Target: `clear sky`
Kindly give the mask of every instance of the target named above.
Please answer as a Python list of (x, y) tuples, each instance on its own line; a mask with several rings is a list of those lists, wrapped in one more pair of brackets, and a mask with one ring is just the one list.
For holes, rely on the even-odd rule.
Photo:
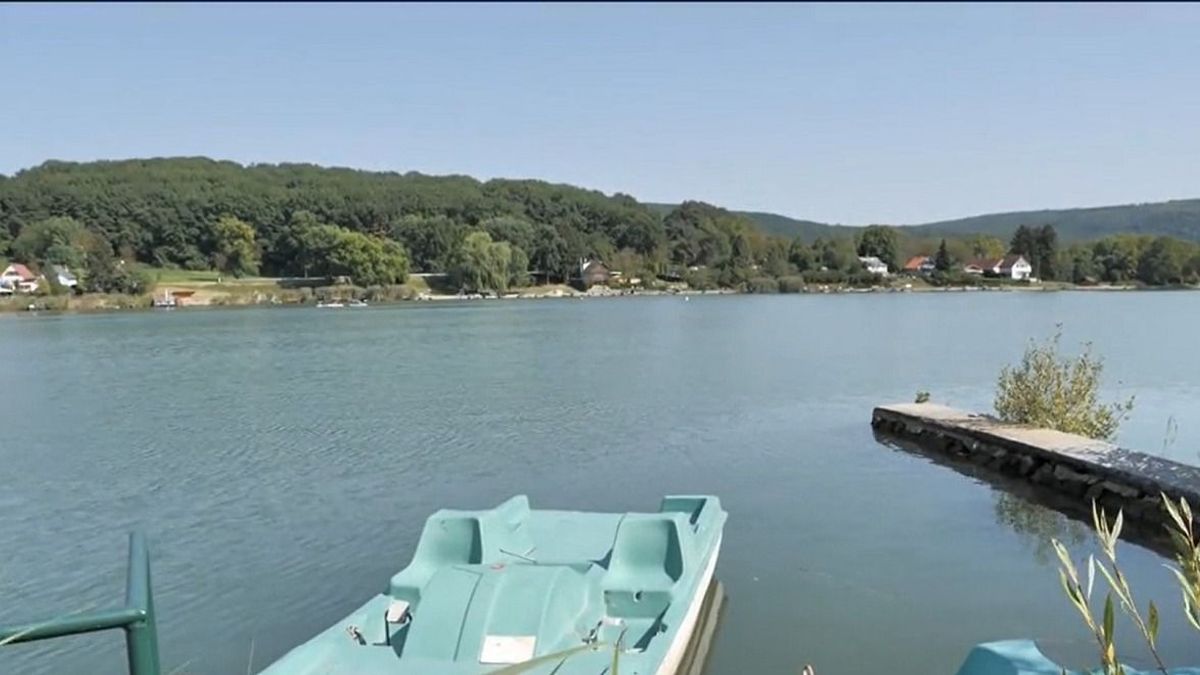
[(372, 169), (536, 178), (631, 194), (645, 201), (701, 199), (733, 208), (767, 210), (821, 221), (909, 223), (1005, 210), (1096, 205), (1200, 197), (1200, 6), (1135, 5), (1055, 6), (1033, 5), (569, 5), (2, 5), (0, 16), (0, 174), (50, 160), (199, 155), (249, 162), (299, 161)]

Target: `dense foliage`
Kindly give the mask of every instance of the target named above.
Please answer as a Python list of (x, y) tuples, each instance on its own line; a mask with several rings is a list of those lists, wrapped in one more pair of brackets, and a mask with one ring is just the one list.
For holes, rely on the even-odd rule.
[(731, 287), (757, 292), (789, 292), (813, 284), (871, 285), (880, 281), (863, 270), (857, 256), (873, 254), (895, 269), (912, 255), (937, 255), (936, 283), (964, 283), (961, 264), (975, 258), (996, 258), (1012, 251), (1026, 255), (1039, 278), (1079, 282), (1139, 282), (1156, 285), (1200, 282), (1200, 245), (1175, 239), (1125, 234), (1061, 246), (1057, 227), (1044, 224), (1018, 227), (1009, 243), (986, 233), (931, 238), (925, 228), (808, 228), (824, 235), (786, 238), (762, 231), (751, 217), (696, 201), (672, 207), (642, 204), (632, 198), (531, 180), (476, 180), (468, 177), (368, 172), (308, 165), (242, 165), (198, 157), (79, 163), (52, 162), (0, 179), (0, 256), (34, 265), (63, 264), (80, 274), (82, 289), (136, 292), (147, 284), (133, 271), (143, 266), (217, 270), (233, 275), (348, 277), (359, 286), (401, 283), (410, 271), (449, 272), (462, 289), (499, 290), (524, 283), (529, 276), (559, 282), (570, 281), (584, 259), (599, 258), (628, 278), (681, 280), (699, 288)]

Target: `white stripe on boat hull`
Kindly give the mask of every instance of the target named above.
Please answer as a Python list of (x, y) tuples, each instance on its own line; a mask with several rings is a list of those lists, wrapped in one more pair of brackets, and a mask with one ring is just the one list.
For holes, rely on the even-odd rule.
[(721, 536), (719, 536), (696, 588), (695, 593), (678, 629), (675, 633), (674, 639), (655, 675), (675, 675), (679, 667), (696, 626), (698, 617), (713, 576), (721, 544)]

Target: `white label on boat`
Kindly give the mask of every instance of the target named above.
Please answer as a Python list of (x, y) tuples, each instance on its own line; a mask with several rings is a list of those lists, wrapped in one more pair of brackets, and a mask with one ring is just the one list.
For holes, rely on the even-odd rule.
[(480, 664), (513, 664), (525, 662), (533, 658), (536, 645), (536, 636), (503, 636), (487, 635), (484, 639), (479, 660)]
[(394, 600), (389, 606), (386, 612), (386, 621), (389, 623), (399, 623), (403, 622), (408, 612), (410, 606), (408, 602), (401, 600)]

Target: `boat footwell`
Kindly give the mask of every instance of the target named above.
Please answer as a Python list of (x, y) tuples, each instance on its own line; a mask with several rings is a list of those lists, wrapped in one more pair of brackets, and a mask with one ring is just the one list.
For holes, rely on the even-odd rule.
[(627, 675), (673, 675), (696, 658), (688, 652), (698, 628), (703, 629), (726, 515), (715, 496), (673, 496), (664, 498), (657, 513), (595, 513), (531, 510), (526, 497), (517, 496), (492, 509), (480, 511), (441, 510), (428, 519), (410, 565), (393, 577), (387, 589), (342, 621), (298, 647), (263, 672), (272, 675), (312, 675), (332, 673), (448, 675), (490, 673), (596, 675), (611, 667), (618, 644), (620, 671)]

